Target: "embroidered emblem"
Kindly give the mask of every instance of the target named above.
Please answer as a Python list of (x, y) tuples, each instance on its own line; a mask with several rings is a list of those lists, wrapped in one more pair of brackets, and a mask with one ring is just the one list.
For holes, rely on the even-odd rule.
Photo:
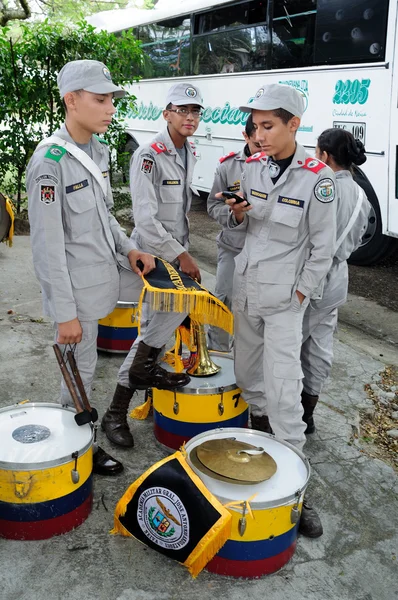
[(256, 197), (266, 200), (268, 197), (268, 193), (262, 192), (257, 190), (251, 189), (250, 191), (250, 195)]
[(167, 151), (167, 150), (166, 146), (162, 143), (158, 142), (154, 142), (156, 143), (151, 144), (151, 146), (155, 151), (158, 154), (162, 153)]
[(271, 178), (277, 178), (280, 172), (280, 166), (271, 159), (269, 159), (267, 165), (268, 165), (269, 173), (269, 174)]
[(44, 180), (51, 181), (56, 185), (58, 185), (59, 181), (58, 178), (53, 175), (49, 174), (44, 174), (35, 178), (35, 183), (38, 184), (42, 181)]
[(319, 181), (316, 185), (314, 189), (314, 195), (320, 202), (325, 203), (329, 203), (333, 201), (335, 196), (335, 192), (334, 183), (331, 178), (326, 178)]
[(66, 149), (60, 146), (52, 145), (47, 151), (44, 157), (44, 158), (48, 158), (57, 162), (59, 162), (61, 159), (66, 153)]
[(181, 180), (163, 180), (162, 185), (181, 185)]
[(304, 165), (302, 165), (302, 167), (315, 173), (317, 173), (327, 166), (323, 163), (323, 162), (313, 158), (307, 158)]
[(112, 81), (112, 78), (109, 69), (108, 69), (105, 67), (104, 66), (102, 70), (104, 75), (107, 80)]
[(66, 194), (72, 193), (89, 186), (88, 180), (87, 179), (80, 182), (67, 186), (66, 187), (65, 192), (66, 190)]
[(260, 88), (255, 95), (255, 98), (260, 98), (264, 93), (264, 89), (262, 88)]
[(186, 88), (185, 93), (189, 98), (194, 98), (197, 96), (197, 92), (195, 88), (191, 87), (187, 87), (189, 88)]
[(141, 165), (141, 171), (146, 174), (150, 174), (151, 173), (153, 168), (154, 162), (152, 159), (148, 158), (144, 158)]
[(255, 161), (259, 161), (262, 159), (267, 157), (266, 153), (264, 152), (257, 152), (246, 159), (246, 163), (254, 162)]
[(55, 185), (49, 185), (41, 184), (40, 189), (40, 201), (47, 205), (49, 205), (55, 202)]
[(304, 205), (305, 204), (303, 200), (296, 199), (280, 196), (279, 197), (277, 202), (282, 204), (286, 204), (291, 206), (295, 206), (300, 208), (303, 209)]
[(237, 153), (232, 151), (228, 154), (223, 156), (219, 159), (219, 162), (222, 163), (228, 159), (233, 157), (237, 155)]

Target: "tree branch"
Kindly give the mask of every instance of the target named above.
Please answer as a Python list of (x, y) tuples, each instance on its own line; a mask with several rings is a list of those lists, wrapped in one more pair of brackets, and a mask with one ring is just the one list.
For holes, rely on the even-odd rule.
[(9, 21), (14, 20), (23, 20), (28, 19), (31, 15), (31, 11), (29, 6), (27, 0), (16, 0), (18, 6), (20, 7), (13, 9), (9, 8), (6, 2), (2, 0), (0, 0), (0, 26), (5, 26)]

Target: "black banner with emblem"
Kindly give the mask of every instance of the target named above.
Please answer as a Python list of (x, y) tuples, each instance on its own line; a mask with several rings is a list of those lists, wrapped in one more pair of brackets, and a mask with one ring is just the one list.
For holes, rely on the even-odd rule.
[(149, 547), (185, 565), (195, 578), (224, 544), (230, 535), (231, 515), (208, 490), (188, 465), (182, 453), (178, 452), (155, 464), (130, 486), (116, 507), (113, 532), (134, 537)]

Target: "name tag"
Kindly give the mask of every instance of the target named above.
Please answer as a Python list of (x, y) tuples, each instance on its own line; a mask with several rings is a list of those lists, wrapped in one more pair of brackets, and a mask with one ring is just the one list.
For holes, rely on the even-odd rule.
[(82, 181), (71, 185), (66, 187), (66, 192), (67, 194), (70, 193), (77, 191), (89, 186), (88, 180), (87, 179)]
[(303, 209), (304, 205), (304, 201), (302, 200), (295, 199), (281, 196), (280, 195), (277, 202), (282, 204), (299, 207), (299, 208)]
[(108, 171), (103, 171), (102, 174), (104, 178), (107, 178), (108, 176)]
[(234, 192), (235, 191), (239, 191), (240, 188), (240, 184), (235, 185), (227, 187), (228, 191)]
[(162, 185), (181, 185), (181, 180), (163, 180)]
[(268, 193), (263, 192), (252, 189), (250, 191), (250, 195), (256, 197), (266, 200), (267, 200), (268, 196)]

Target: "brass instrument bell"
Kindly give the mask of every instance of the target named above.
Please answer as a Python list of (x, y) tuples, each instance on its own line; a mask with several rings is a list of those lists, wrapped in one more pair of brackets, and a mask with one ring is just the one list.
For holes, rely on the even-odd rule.
[(214, 375), (220, 371), (221, 367), (217, 365), (212, 361), (208, 351), (205, 332), (204, 325), (198, 323), (194, 323), (194, 331), (196, 350), (193, 365), (185, 371), (190, 375), (196, 377), (204, 377)]

